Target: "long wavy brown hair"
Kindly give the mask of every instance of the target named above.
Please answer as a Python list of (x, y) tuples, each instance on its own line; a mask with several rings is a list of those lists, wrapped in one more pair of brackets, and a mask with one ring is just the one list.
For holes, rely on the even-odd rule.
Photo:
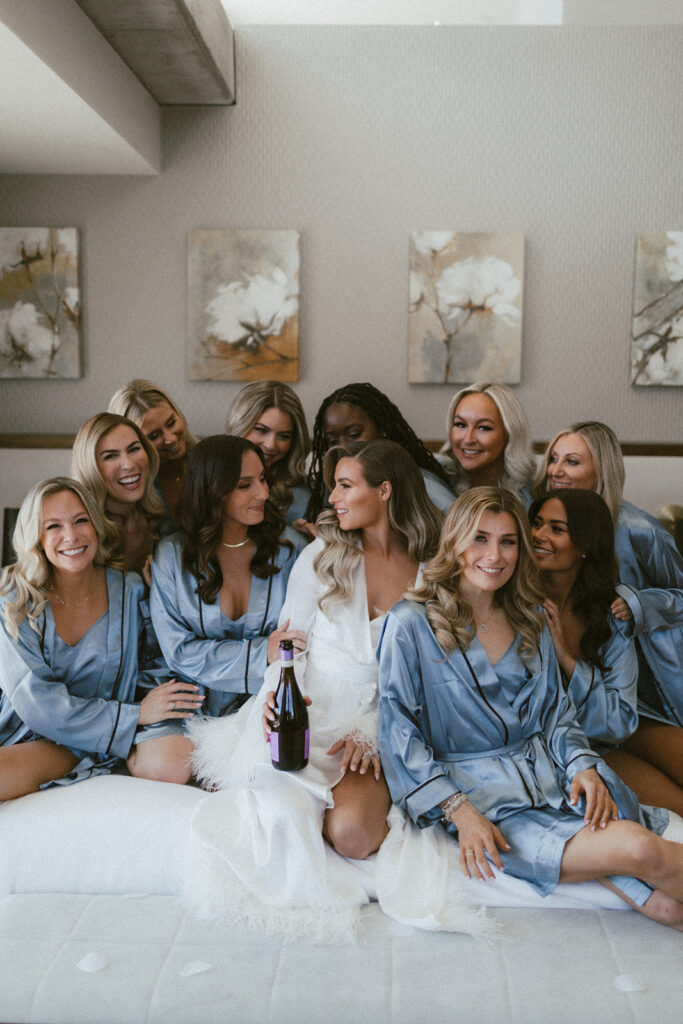
[[(240, 478), (243, 455), (248, 451), (254, 451), (265, 469), (262, 453), (258, 447), (244, 438), (231, 435), (212, 435), (198, 442), (189, 455), (180, 505), (180, 523), (185, 535), (183, 550), (183, 567), (197, 579), (199, 596), (207, 603), (214, 601), (223, 583), (223, 575), (216, 555), (222, 539), (222, 500), (235, 489)], [(284, 519), (270, 502), (266, 501), (263, 522), (248, 527), (248, 535), (255, 541), (256, 547), (249, 569), (256, 576), (263, 579), (280, 572), (275, 559), (281, 545), (291, 546), (288, 541), (279, 539), (284, 528)]]

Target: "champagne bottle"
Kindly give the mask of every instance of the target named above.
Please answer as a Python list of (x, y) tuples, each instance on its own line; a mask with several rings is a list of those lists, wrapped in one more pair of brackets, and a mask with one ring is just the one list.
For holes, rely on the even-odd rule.
[(275, 695), (275, 720), (271, 723), (270, 744), (270, 754), (274, 768), (283, 771), (297, 771), (305, 767), (308, 762), (309, 748), (309, 734), (308, 711), (295, 677), (293, 665), (293, 642), (286, 639), (280, 642), (281, 673)]

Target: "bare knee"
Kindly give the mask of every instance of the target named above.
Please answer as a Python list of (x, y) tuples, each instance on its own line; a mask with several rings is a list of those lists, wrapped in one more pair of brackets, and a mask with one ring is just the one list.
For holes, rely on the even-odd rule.
[(326, 815), (324, 833), (326, 838), (340, 856), (361, 860), (366, 858), (378, 850), (387, 832), (386, 822), (371, 821), (361, 814), (355, 813), (350, 809), (344, 808), (337, 810), (333, 809)]
[[(163, 782), (184, 785), (191, 779), (191, 765), (189, 753), (184, 749), (164, 749), (163, 741), (148, 740), (136, 746), (128, 759), (128, 769), (134, 777)], [(158, 749), (156, 744), (162, 744)]]
[(660, 837), (642, 827), (633, 830), (624, 843), (623, 852), (629, 863), (629, 873), (636, 877), (644, 877), (659, 873), (663, 868), (666, 858), (666, 844)]

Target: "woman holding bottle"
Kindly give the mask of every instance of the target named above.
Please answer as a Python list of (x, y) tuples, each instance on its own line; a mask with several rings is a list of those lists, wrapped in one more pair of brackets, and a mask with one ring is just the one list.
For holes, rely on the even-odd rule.
[[(200, 805), (193, 821), (193, 843), (198, 860), (207, 867), (191, 895), (191, 905), (217, 907), (230, 918), (256, 922), (261, 929), (281, 933), (304, 928), (310, 935), (342, 937), (352, 931), (361, 904), (367, 902), (367, 893), (344, 858), (364, 859), (378, 849), (386, 834), (390, 800), (377, 752), (377, 643), (386, 612), (416, 580), (420, 562), (436, 549), (440, 515), (429, 500), (418, 468), (397, 443), (380, 438), (365, 445), (357, 442), (333, 447), (325, 457), (325, 475), (333, 508), (317, 517), (318, 538), (302, 552), (291, 574), (281, 618), (307, 635), (307, 652), (294, 661), (299, 688), (311, 698), (309, 764), (297, 773), (274, 772), (262, 731), (268, 734), (273, 716), (273, 698), (279, 667), (270, 665), (260, 694), (230, 757), (222, 761), (221, 727), (212, 723), (194, 731), (199, 774), (226, 791)], [(240, 820), (240, 829), (223, 829), (220, 822)]]

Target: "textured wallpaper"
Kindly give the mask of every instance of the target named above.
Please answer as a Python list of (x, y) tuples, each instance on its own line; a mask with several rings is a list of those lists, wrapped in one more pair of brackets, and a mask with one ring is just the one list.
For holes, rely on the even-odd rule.
[(573, 418), (599, 418), (611, 423), (623, 441), (681, 441), (683, 391), (675, 388), (634, 388), (629, 385), (629, 339), (635, 234), (647, 230), (683, 229), (683, 92), (680, 26), (579, 28), (251, 27), (236, 32), (237, 105), (230, 108), (168, 108), (164, 113), (163, 173), (156, 178), (11, 176), (0, 178), (0, 225), (75, 226), (80, 230), (84, 316), (83, 380), (63, 382), (0, 380), (0, 432), (68, 432), (106, 405), (114, 388), (133, 375), (155, 378), (177, 398), (196, 433), (222, 431), (228, 402), (240, 385), (187, 380), (187, 237), (192, 228), (291, 228), (301, 232), (299, 393), (311, 419), (325, 394), (349, 380), (371, 380), (390, 395), (422, 437), (439, 438), (453, 385), (407, 384), (408, 260), (410, 230), (521, 231), (526, 239), (521, 383), (515, 391), (527, 409), (535, 439), (546, 438)]

